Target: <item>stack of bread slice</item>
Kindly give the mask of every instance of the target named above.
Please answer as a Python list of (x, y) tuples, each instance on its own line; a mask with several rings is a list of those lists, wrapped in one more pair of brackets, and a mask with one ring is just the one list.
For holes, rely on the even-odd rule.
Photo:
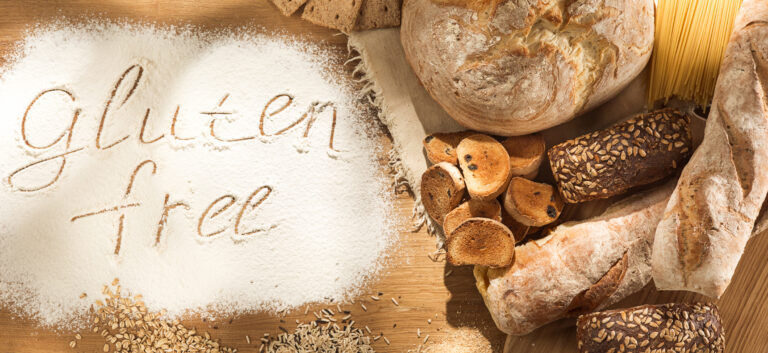
[(302, 18), (312, 23), (346, 32), (379, 28), (396, 27), (400, 25), (400, 15), (402, 0), (271, 0), (285, 16), (291, 16), (303, 6)]

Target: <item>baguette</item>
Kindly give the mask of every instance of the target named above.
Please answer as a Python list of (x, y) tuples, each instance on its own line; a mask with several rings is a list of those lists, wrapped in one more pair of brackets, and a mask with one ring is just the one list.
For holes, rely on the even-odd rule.
[(683, 166), (692, 153), (692, 142), (689, 116), (677, 110), (671, 109), (664, 109), (644, 114), (640, 114), (606, 129), (581, 136), (554, 146), (548, 152), (549, 161), (557, 186), (566, 202), (576, 203), (605, 198), (621, 194), (633, 187), (648, 184), (662, 179), (670, 175)]
[(443, 223), (443, 230), (446, 235), (448, 235), (462, 223), (470, 218), (485, 218), (492, 219), (496, 221), (501, 221), (501, 207), (498, 201), (494, 199), (487, 201), (478, 200), (474, 199), (470, 199), (457, 207), (447, 214)]
[(441, 223), (449, 212), (458, 206), (465, 194), (465, 183), (460, 171), (457, 167), (449, 163), (442, 162), (432, 166), (426, 170), (422, 176), (420, 188), (421, 199), (427, 213), (433, 219)]
[(462, 140), (456, 150), (460, 166), (466, 181), (467, 190), (471, 197), (483, 200), (494, 199), (502, 193), (509, 179), (510, 165), (510, 158), (504, 147), (492, 137), (480, 134), (474, 134)]
[(734, 30), (726, 50), (717, 82), (703, 141), (683, 171), (677, 186), (657, 230), (652, 262), (654, 282), (660, 290), (689, 290), (713, 297), (720, 297), (727, 287), (750, 237), (768, 189), (768, 106), (768, 2), (761, 0), (745, 0), (735, 21)]
[(644, 305), (632, 308), (613, 310), (583, 315), (577, 320), (578, 353), (625, 352), (646, 352), (667, 353), (694, 352), (721, 353), (725, 351), (725, 342), (724, 331), (718, 309), (714, 304), (698, 303), (692, 305), (686, 304)]
[(602, 309), (643, 288), (651, 280), (650, 259), (654, 232), (673, 187), (673, 182), (643, 194), (630, 197), (612, 206), (601, 216), (581, 222), (567, 222), (557, 227), (547, 237), (515, 247), (515, 263), (510, 268), (490, 269), (480, 266), (475, 267), (476, 285), (498, 328), (505, 333), (513, 335), (524, 335), (545, 324), (566, 317), (589, 311)]

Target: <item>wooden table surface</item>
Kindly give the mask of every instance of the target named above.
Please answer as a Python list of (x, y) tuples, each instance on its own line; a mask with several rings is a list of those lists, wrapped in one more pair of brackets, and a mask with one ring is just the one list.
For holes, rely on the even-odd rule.
[[(442, 262), (434, 262), (426, 256), (435, 250), (435, 239), (422, 230), (414, 233), (403, 227), (398, 244), (381, 276), (367, 285), (364, 294), (352, 305), (341, 305), (346, 310), (350, 310), (358, 326), (368, 325), (375, 333), (382, 333), (389, 338), (391, 346), (379, 340), (373, 346), (379, 352), (404, 352), (418, 347), (429, 333), (428, 345), (457, 340), (468, 332), (480, 332), (479, 339), (473, 344), (479, 353), (490, 349), (500, 353), (505, 343), (505, 336), (497, 330), (475, 289), (470, 267), (454, 268)], [(346, 37), (335, 32), (303, 22), (296, 16), (285, 18), (266, 0), (177, 1), (173, 0), (74, 0), (70, 1), (0, 0), (0, 54), (6, 53), (29, 25), (44, 23), (61, 16), (80, 18), (96, 16), (103, 18), (139, 20), (167, 24), (190, 24), (209, 29), (225, 27), (259, 26), (269, 31), (276, 30), (327, 43), (336, 48), (336, 55), (346, 57)], [(725, 321), (728, 351), (741, 353), (768, 352), (768, 267), (765, 262), (768, 251), (768, 236), (759, 236), (751, 240), (730, 288), (718, 303)], [(100, 336), (86, 333), (75, 350), (68, 347), (74, 333), (55, 332), (37, 327), (34, 322), (14, 316), (8, 307), (0, 310), (0, 353), (100, 352), (104, 343)], [(266, 332), (279, 334), (278, 324), (291, 330), (295, 320), (309, 321), (315, 316), (305, 315), (303, 307), (285, 315), (283, 324), (279, 318), (265, 314), (252, 314), (221, 318), (216, 321), (193, 319), (183, 321), (186, 325), (205, 331), (241, 352), (258, 352), (257, 338)], [(571, 321), (565, 320), (547, 326), (527, 336), (509, 339), (510, 352), (543, 353), (575, 352), (575, 332)], [(674, 292), (658, 293), (650, 287), (626, 300), (616, 306), (677, 301), (693, 301), (701, 298), (693, 294)], [(408, 221), (413, 203), (408, 193), (397, 193), (396, 207), (405, 225)], [(311, 305), (309, 311), (322, 309), (325, 305)], [(369, 296), (380, 294), (382, 301), (373, 301)], [(246, 344), (245, 335), (254, 338), (252, 344)], [(397, 307), (389, 300), (394, 297), (401, 304)], [(364, 303), (369, 310), (363, 312), (360, 303)], [(417, 329), (422, 332), (421, 338), (417, 337)]]

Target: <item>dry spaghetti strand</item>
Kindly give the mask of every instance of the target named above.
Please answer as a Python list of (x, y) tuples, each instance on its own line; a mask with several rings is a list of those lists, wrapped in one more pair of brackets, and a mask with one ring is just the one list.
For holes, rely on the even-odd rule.
[(654, 51), (651, 63), (651, 72), (648, 91), (648, 105), (651, 106), (659, 100), (666, 102), (673, 96), (684, 100), (692, 100), (704, 108), (710, 104), (713, 94), (718, 73), (728, 40), (731, 36), (734, 19), (742, 1), (738, 0), (658, 0), (656, 15)]

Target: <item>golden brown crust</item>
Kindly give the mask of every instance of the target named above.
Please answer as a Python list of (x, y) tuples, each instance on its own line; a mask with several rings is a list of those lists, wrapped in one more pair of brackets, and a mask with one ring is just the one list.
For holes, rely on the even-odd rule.
[(434, 164), (441, 162), (447, 162), (458, 166), (458, 161), (456, 152), (456, 148), (463, 139), (474, 134), (473, 132), (465, 131), (463, 132), (439, 133), (431, 134), (425, 137), (423, 141), (424, 148), (429, 161)]
[(503, 192), (508, 179), (510, 168), (510, 158), (503, 146), (492, 137), (480, 134), (474, 134), (463, 139), (456, 149), (460, 167), (466, 180), (467, 190), (471, 197), (483, 200), (494, 199)]
[(559, 144), (549, 149), (548, 154), (551, 168), (559, 190), (566, 202), (577, 203), (619, 195), (636, 186), (648, 184), (663, 179), (682, 167), (693, 152), (689, 116), (675, 109), (664, 109), (638, 115), (608, 128), (578, 137)]
[(540, 227), (553, 222), (557, 220), (562, 211), (564, 204), (562, 199), (555, 189), (555, 188), (547, 184), (534, 182), (521, 177), (514, 177), (510, 181), (506, 192), (504, 196), (504, 208), (516, 221), (524, 225), (531, 226)]
[(459, 225), (448, 237), (445, 245), (447, 261), (454, 265), (479, 265), (493, 267), (505, 267), (511, 265), (514, 260), (515, 247), (514, 236), (502, 223), (490, 219), (482, 218), (470, 218)]
[(318, 25), (335, 29), (345, 32), (349, 32), (353, 30), (358, 18), (363, 0), (346, 0), (342, 1), (336, 0), (308, 0), (305, 5), (302, 17), (305, 20)]
[(521, 136), (509, 137), (501, 142), (510, 156), (510, 177), (520, 176), (532, 180), (537, 176), (541, 163), (545, 159), (546, 145), (542, 134), (531, 134)]
[(715, 305), (706, 303), (681, 304), (646, 305), (625, 309), (619, 309), (583, 315), (577, 320), (578, 349), (580, 353), (617, 352), (700, 353), (725, 353), (725, 335), (718, 309)]
[(457, 207), (447, 214), (443, 223), (443, 231), (448, 237), (461, 223), (470, 218), (485, 218), (492, 219), (496, 221), (501, 221), (501, 207), (499, 202), (495, 199), (486, 201), (474, 199), (470, 199)]
[(625, 252), (621, 259), (613, 266), (606, 273), (601, 279), (589, 288), (573, 298), (566, 310), (566, 316), (570, 317), (574, 317), (591, 312), (596, 309), (599, 305), (605, 301), (617, 290), (625, 275), (628, 267), (628, 254)]
[(465, 188), (464, 180), (460, 172), (456, 166), (445, 162), (441, 162), (432, 166), (426, 170), (422, 176), (420, 188), (421, 200), (428, 215), (437, 221), (442, 223), (446, 214), (458, 206), (464, 196)]

